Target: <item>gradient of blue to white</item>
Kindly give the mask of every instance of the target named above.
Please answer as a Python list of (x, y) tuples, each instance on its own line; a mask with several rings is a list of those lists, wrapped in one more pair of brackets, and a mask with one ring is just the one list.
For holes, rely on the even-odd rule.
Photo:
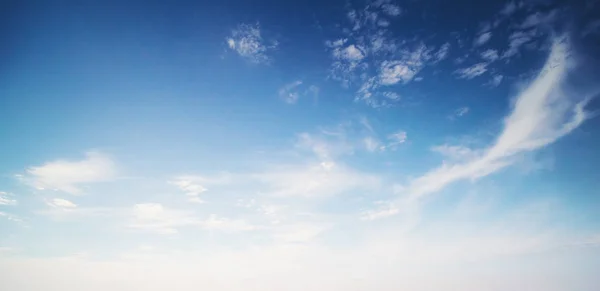
[(8, 1), (0, 5), (0, 282), (1, 290), (352, 290), (598, 290), (600, 262), (600, 146), (598, 112), (600, 49), (600, 1), (415, 1), (363, 1), (208, 1), (171, 3), (123, 1), (46, 2)]

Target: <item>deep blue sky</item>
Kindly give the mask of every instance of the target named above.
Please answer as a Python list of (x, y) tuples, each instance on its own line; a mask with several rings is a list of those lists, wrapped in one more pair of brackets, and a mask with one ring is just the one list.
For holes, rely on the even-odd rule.
[[(309, 281), (332, 290), (378, 286), (396, 290), (400, 286), (420, 290), (453, 284), (461, 290), (523, 289), (526, 285), (538, 290), (571, 290), (565, 282), (578, 281), (579, 290), (591, 290), (600, 283), (592, 274), (600, 256), (599, 135), (600, 2), (596, 1), (401, 1), (369, 1), (79, 1), (4, 1), (0, 6), (0, 272), (11, 290), (40, 290), (35, 284), (16, 278), (35, 273), (37, 283), (64, 290), (94, 290), (83, 280), (64, 284), (44, 276), (45, 266), (57, 266), (53, 277), (66, 278), (80, 269), (90, 270), (95, 288), (103, 288), (126, 270), (151, 279), (124, 278), (118, 288), (172, 288), (176, 280), (182, 290), (210, 287), (183, 274), (200, 269), (216, 282), (209, 288), (223, 290), (247, 287), (246, 278), (257, 288), (284, 289)], [(435, 275), (438, 267), (453, 270), (447, 277)], [(408, 270), (403, 279), (384, 270)], [(136, 260), (143, 260), (150, 269), (137, 269)], [(492, 276), (488, 283), (467, 278)], [(165, 261), (175, 263), (178, 268), (164, 268)], [(257, 268), (228, 268), (248, 264)], [(554, 269), (547, 261), (561, 262)]]

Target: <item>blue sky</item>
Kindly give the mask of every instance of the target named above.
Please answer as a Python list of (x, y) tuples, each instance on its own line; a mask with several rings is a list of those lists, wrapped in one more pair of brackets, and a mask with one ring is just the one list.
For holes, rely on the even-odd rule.
[(8, 2), (1, 8), (0, 113), (0, 282), (11, 290), (198, 290), (299, 289), (350, 290), (595, 290), (600, 282), (594, 271), (600, 267), (600, 225), (598, 109), (600, 49), (600, 2), (596, 1), (378, 1), (274, 1), (168, 2), (89, 1), (80, 3)]

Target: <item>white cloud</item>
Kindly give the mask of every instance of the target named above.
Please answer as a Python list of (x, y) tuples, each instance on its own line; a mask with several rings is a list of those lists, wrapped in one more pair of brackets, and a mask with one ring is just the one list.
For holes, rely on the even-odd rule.
[(339, 39), (332, 42), (330, 41), (326, 42), (327, 47), (332, 50), (332, 56), (334, 61), (332, 65), (331, 73), (331, 77), (338, 81), (342, 81), (342, 85), (348, 85), (353, 78), (354, 71), (365, 66), (365, 64), (361, 61), (365, 58), (365, 49), (354, 44), (351, 44), (344, 47), (348, 40), (346, 39)]
[(404, 131), (398, 131), (387, 136), (388, 142), (385, 146), (385, 149), (396, 150), (398, 146), (406, 142), (407, 138), (407, 133)]
[[(379, 83), (382, 85), (392, 85), (402, 81), (406, 83), (412, 80), (415, 76), (425, 65), (432, 57), (431, 53), (433, 49), (427, 48), (424, 44), (420, 44), (413, 50), (405, 50), (401, 51), (402, 57), (400, 60), (396, 60), (390, 61), (386, 60), (381, 63), (379, 77)], [(438, 52), (439, 53), (441, 51), (445, 58), (444, 46)]]
[(17, 200), (12, 198), (14, 196), (10, 193), (0, 191), (0, 205), (15, 205), (17, 204)]
[(365, 56), (363, 52), (364, 50), (360, 48), (353, 44), (350, 45), (342, 49), (336, 50), (335, 49), (333, 53), (335, 58), (342, 60), (345, 60), (351, 62), (356, 62), (362, 60)]
[(381, 65), (380, 74), (379, 76), (380, 80), (380, 84), (385, 85), (393, 85), (401, 81), (406, 82), (411, 81), (420, 68), (416, 67), (412, 67), (408, 65), (402, 61), (384, 61)]
[(491, 49), (489, 49), (481, 53), (481, 57), (485, 60), (489, 62), (492, 62), (498, 59), (499, 56), (497, 50)]
[(277, 48), (278, 44), (276, 41), (268, 41), (264, 40), (261, 34), (260, 26), (257, 22), (256, 24), (240, 24), (237, 28), (233, 30), (231, 36), (226, 39), (229, 48), (235, 51), (242, 57), (253, 63), (259, 64), (269, 63), (273, 60), (268, 54)]
[(66, 192), (72, 194), (78, 194), (82, 192), (79, 186), (91, 183), (106, 181), (114, 178), (116, 170), (113, 161), (107, 156), (103, 154), (95, 152), (88, 152), (85, 159), (80, 161), (72, 161), (60, 160), (49, 162), (40, 166), (31, 167), (27, 170), (28, 176), (24, 179), (31, 182), (36, 188), (41, 189), (54, 190)]
[(465, 115), (470, 111), (470, 108), (465, 106), (466, 107), (462, 107), (455, 110), (451, 116), (448, 117), (451, 119), (453, 119), (464, 116)]
[(486, 43), (491, 39), (492, 35), (492, 33), (490, 32), (486, 32), (481, 34), (474, 40), (474, 46), (480, 46)]
[(55, 198), (51, 200), (46, 202), (47, 204), (48, 205), (55, 208), (64, 209), (72, 209), (77, 208), (77, 205), (70, 201), (65, 199), (57, 198)]
[(530, 42), (537, 34), (537, 32), (534, 28), (533, 30), (523, 31), (517, 31), (513, 33), (509, 36), (509, 48), (502, 54), (502, 58), (508, 58), (518, 54), (520, 47), (524, 44)]
[(383, 12), (388, 15), (391, 16), (398, 16), (402, 13), (402, 9), (398, 6), (394, 4), (386, 3), (381, 6)]
[[(281, 88), (279, 90), (279, 95), (283, 100), (289, 104), (292, 104), (296, 103), (300, 96), (300, 94), (297, 89), (297, 87), (301, 85), (303, 81), (297, 80), (285, 85)], [(318, 88), (317, 91), (318, 93)]]
[(215, 176), (184, 175), (176, 177), (168, 182), (181, 190), (188, 198), (188, 202), (199, 203), (204, 203), (204, 201), (199, 197), (206, 192), (208, 185), (219, 185), (229, 183), (231, 179), (230, 175), (226, 173), (222, 173)]
[(446, 58), (449, 52), (450, 46), (451, 45), (447, 42), (448, 43), (443, 44), (435, 54), (433, 60), (434, 63), (436, 63)]
[(563, 87), (564, 77), (569, 66), (568, 52), (569, 46), (565, 39), (556, 39), (553, 44), (551, 52), (545, 65), (536, 79), (524, 90), (516, 98), (512, 112), (504, 119), (504, 128), (497, 138), (493, 145), (485, 149), (478, 150), (481, 154), (462, 163), (445, 164), (412, 181), (407, 188), (406, 193), (415, 198), (436, 192), (453, 182), (465, 179), (477, 179), (494, 173), (514, 163), (520, 154), (533, 151), (550, 144), (579, 126), (587, 117), (583, 107), (586, 101), (575, 102), (574, 98), (580, 97), (574, 96)]
[(468, 79), (472, 79), (485, 73), (487, 70), (488, 63), (482, 62), (474, 65), (470, 67), (465, 68), (456, 70), (455, 73), (459, 75), (458, 76), (459, 78)]
[(501, 75), (495, 75), (490, 81), (488, 84), (492, 87), (497, 87), (502, 82), (503, 78), (503, 76)]

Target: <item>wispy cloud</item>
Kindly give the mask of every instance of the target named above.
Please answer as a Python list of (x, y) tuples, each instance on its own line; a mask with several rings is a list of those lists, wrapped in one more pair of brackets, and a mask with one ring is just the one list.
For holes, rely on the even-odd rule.
[(24, 178), (24, 181), (30, 183), (35, 187), (41, 190), (54, 190), (61, 191), (72, 194), (80, 194), (82, 191), (79, 186), (83, 185), (110, 180), (114, 178), (116, 173), (115, 163), (107, 155), (96, 152), (88, 152), (85, 159), (78, 161), (57, 160), (38, 166), (31, 167), (27, 170), (27, 174)]
[(450, 43), (446, 42), (446, 43), (442, 45), (436, 53), (435, 53), (433, 62), (435, 63), (439, 62), (443, 60), (448, 56), (450, 48)]
[(8, 205), (10, 206), (15, 205), (17, 204), (17, 200), (13, 198), (14, 196), (13, 194), (5, 192), (0, 191), (0, 205)]
[(465, 179), (477, 179), (494, 173), (516, 162), (520, 154), (536, 150), (550, 144), (579, 126), (587, 117), (583, 108), (586, 101), (575, 102), (576, 96), (571, 96), (563, 86), (569, 63), (568, 55), (569, 43), (564, 39), (556, 39), (553, 44), (551, 52), (545, 65), (536, 79), (524, 90), (516, 98), (512, 112), (504, 119), (504, 129), (498, 136), (494, 144), (485, 149), (479, 150), (482, 154), (461, 163), (445, 164), (428, 172), (424, 175), (413, 180), (405, 190), (411, 198), (416, 198), (439, 191), (452, 182)]
[(455, 71), (459, 78), (466, 79), (472, 79), (481, 75), (485, 73), (487, 70), (488, 63), (484, 62), (481, 62), (466, 68), (459, 69)]
[(196, 203), (204, 203), (200, 196), (209, 190), (206, 188), (210, 185), (220, 185), (229, 183), (231, 180), (231, 176), (227, 173), (222, 173), (215, 176), (184, 175), (176, 177), (168, 182), (181, 190), (187, 197), (189, 202)]
[(502, 58), (509, 58), (514, 56), (518, 54), (521, 46), (531, 41), (535, 37), (537, 36), (537, 30), (533, 29), (532, 30), (518, 31), (512, 33), (509, 37), (509, 46), (507, 50), (502, 54)]
[(64, 210), (77, 208), (77, 205), (74, 203), (68, 200), (59, 198), (54, 198), (54, 199), (47, 201), (46, 204), (51, 207), (60, 209), (64, 209)]
[(297, 102), (300, 97), (300, 93), (297, 89), (303, 82), (299, 80), (297, 80), (285, 85), (281, 88), (279, 90), (279, 95), (286, 103), (293, 104)]
[(497, 50), (491, 49), (489, 49), (481, 53), (481, 57), (485, 60), (489, 62), (492, 62), (498, 59), (499, 56)]
[(488, 42), (491, 38), (492, 37), (492, 33), (490, 32), (486, 32), (481, 34), (474, 40), (474, 46), (479, 46), (483, 45)]
[(385, 146), (386, 149), (395, 150), (399, 147), (398, 146), (406, 142), (407, 140), (407, 133), (404, 131), (398, 131), (393, 133), (392, 133), (387, 136), (388, 142)]
[(278, 42), (273, 40), (265, 40), (261, 33), (260, 25), (257, 23), (255, 24), (240, 24), (233, 30), (230, 36), (226, 38), (226, 40), (228, 47), (239, 55), (252, 63), (259, 64), (267, 64), (271, 62), (272, 58), (269, 54), (278, 48)]
[(469, 107), (463, 106), (465, 107), (461, 107), (455, 110), (448, 118), (452, 120), (458, 118), (459, 118), (469, 113), (470, 109)]
[(504, 77), (502, 76), (504, 75), (495, 75), (487, 84), (492, 87), (496, 87), (500, 85)]

